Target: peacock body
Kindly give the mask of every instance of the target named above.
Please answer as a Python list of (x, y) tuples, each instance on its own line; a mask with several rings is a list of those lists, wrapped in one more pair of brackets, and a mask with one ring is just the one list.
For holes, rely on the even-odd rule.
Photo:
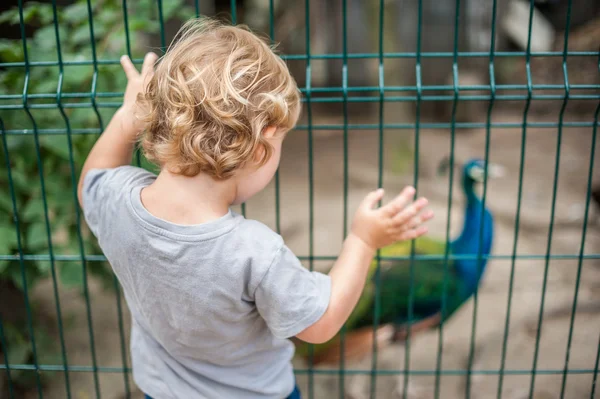
[[(346, 323), (345, 344), (346, 359), (358, 358), (369, 353), (373, 345), (376, 292), (380, 289), (377, 340), (380, 347), (395, 340), (404, 339), (410, 327), (411, 334), (437, 326), (453, 315), (475, 292), (485, 271), (487, 260), (492, 248), (494, 227), (492, 214), (476, 193), (475, 187), (478, 182), (483, 181), (484, 165), (481, 160), (472, 160), (463, 167), (462, 186), (466, 201), (463, 229), (459, 237), (449, 243), (448, 260), (445, 256), (447, 243), (424, 236), (414, 241), (415, 257), (412, 261), (412, 279), (411, 274), (411, 260), (406, 258), (412, 251), (412, 242), (398, 242), (381, 250), (381, 258), (402, 257), (406, 259), (380, 259), (380, 278), (376, 280), (377, 261), (373, 261), (370, 268), (367, 283), (356, 307)], [(338, 336), (326, 343), (314, 346), (313, 359), (315, 364), (336, 362), (340, 355), (340, 340)], [(298, 356), (307, 357), (309, 353), (309, 345), (295, 340)], [(420, 256), (438, 255), (430, 260)], [(408, 313), (412, 297), (412, 316)]]

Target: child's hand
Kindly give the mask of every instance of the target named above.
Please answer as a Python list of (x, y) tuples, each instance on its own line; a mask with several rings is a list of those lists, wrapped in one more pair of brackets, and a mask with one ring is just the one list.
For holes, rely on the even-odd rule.
[(407, 187), (395, 199), (380, 208), (374, 208), (384, 195), (383, 189), (372, 192), (365, 197), (355, 215), (350, 232), (359, 238), (373, 250), (384, 247), (397, 241), (412, 240), (426, 233), (427, 229), (422, 223), (432, 218), (434, 213), (430, 210), (420, 212), (427, 206), (428, 200), (422, 197), (412, 203), (415, 190), (411, 187)]
[(124, 122), (128, 124), (136, 133), (143, 129), (143, 124), (135, 116), (136, 104), (136, 100), (139, 93), (143, 92), (144, 88), (154, 73), (153, 68), (155, 63), (158, 58), (155, 53), (149, 52), (145, 56), (142, 68), (141, 75), (137, 70), (127, 55), (121, 57), (120, 61), (128, 79), (128, 83), (125, 91), (123, 104), (121, 108), (123, 117), (125, 118)]

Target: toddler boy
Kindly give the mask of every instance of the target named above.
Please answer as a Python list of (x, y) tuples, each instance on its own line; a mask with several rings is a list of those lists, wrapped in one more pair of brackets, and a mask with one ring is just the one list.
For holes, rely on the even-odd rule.
[[(306, 270), (277, 234), (259, 222), (248, 220), (230, 210), (231, 205), (242, 203), (264, 188), (271, 180), (279, 164), (282, 141), (298, 120), (301, 106), (299, 91), (284, 62), (259, 38), (243, 27), (231, 27), (205, 18), (187, 23), (158, 64), (154, 53), (146, 55), (140, 75), (127, 57), (121, 59), (128, 81), (124, 101), (87, 158), (81, 174), (78, 193), (85, 217), (121, 284), (132, 316), (131, 349), (134, 381), (146, 395), (155, 398), (273, 398), (300, 397), (295, 385), (291, 361), (294, 351), (290, 336), (315, 344), (330, 340), (339, 330), (355, 306), (365, 284), (367, 270), (376, 250), (399, 240), (413, 239), (427, 232), (422, 223), (432, 217), (424, 198), (413, 202), (414, 190), (409, 187), (384, 207), (375, 207), (383, 196), (383, 189), (370, 193), (360, 205), (339, 257), (328, 275)], [(161, 167), (158, 176), (130, 165), (136, 139), (140, 141), (146, 156)]]

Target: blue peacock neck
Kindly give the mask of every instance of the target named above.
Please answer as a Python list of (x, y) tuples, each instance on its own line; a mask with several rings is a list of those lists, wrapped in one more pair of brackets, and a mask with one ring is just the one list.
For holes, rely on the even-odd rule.
[[(484, 256), (490, 254), (493, 235), (493, 220), (490, 212), (486, 209), (482, 212), (483, 203), (475, 191), (475, 181), (465, 173), (463, 176), (463, 189), (467, 201), (464, 218), (464, 223), (462, 232), (458, 238), (451, 244), (452, 253), (456, 255), (464, 255), (477, 256), (480, 252)], [(465, 295), (470, 296), (474, 291), (478, 285), (481, 277), (485, 270), (487, 263), (487, 259), (481, 259), (478, 263), (477, 259), (459, 259), (455, 261), (456, 269), (461, 279), (464, 283), (465, 291)], [(484, 220), (483, 227), (483, 235), (480, 230), (482, 225), (482, 215)]]

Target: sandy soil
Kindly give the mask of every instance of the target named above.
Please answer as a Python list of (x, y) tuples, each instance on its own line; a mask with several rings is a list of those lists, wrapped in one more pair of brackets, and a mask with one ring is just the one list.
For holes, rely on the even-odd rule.
[[(503, 379), (503, 398), (519, 399), (528, 397), (536, 335), (544, 270), (548, 267), (546, 301), (537, 367), (543, 371), (536, 377), (535, 399), (559, 398), (578, 266), (578, 259), (543, 260), (547, 247), (557, 135), (556, 129), (532, 129), (527, 130), (527, 142), (518, 255), (538, 255), (536, 259), (516, 259), (505, 367), (509, 371)], [(507, 310), (511, 263), (509, 258), (491, 261), (481, 287), (476, 307), (475, 339), (470, 386), (471, 398), (496, 398)], [(564, 128), (563, 133), (551, 255), (577, 255), (580, 249), (585, 196), (590, 153), (591, 128)], [(314, 131), (314, 255), (335, 256), (343, 238), (343, 144), (341, 131)], [(597, 297), (600, 286), (600, 261), (587, 259), (582, 262), (579, 294), (568, 367), (580, 371), (567, 377), (565, 399), (589, 397), (600, 328), (600, 308)], [(286, 140), (281, 168), (281, 231), (289, 246), (300, 256), (309, 256), (308, 158), (307, 131), (297, 131)], [(507, 175), (488, 184), (487, 202), (497, 221), (494, 255), (511, 256), (513, 247), (521, 138), (521, 129), (492, 129), (490, 159), (506, 167)], [(469, 360), (474, 301), (470, 301), (444, 326), (442, 370), (454, 370), (441, 378), (441, 398), (463, 398), (468, 385), (465, 373)], [(431, 223), (431, 236), (444, 237), (447, 214), (448, 177), (436, 177), (435, 166), (449, 151), (449, 132), (437, 129), (420, 131), (419, 192), (429, 198), (438, 217)], [(366, 192), (377, 185), (378, 131), (352, 130), (349, 134), (349, 207), (350, 213)], [(114, 294), (102, 290), (92, 283), (92, 307), (98, 364), (103, 367), (122, 367), (122, 359)], [(413, 181), (413, 158), (407, 150), (414, 145), (414, 130), (386, 130), (385, 135), (385, 162), (384, 185), (389, 197)], [(70, 326), (66, 335), (70, 365), (91, 365), (90, 350), (84, 303), (78, 293), (62, 291), (62, 303)], [(388, 374), (377, 378), (376, 390), (378, 398), (402, 397), (404, 376), (397, 371), (405, 369), (405, 345), (396, 345), (379, 353), (377, 367)], [(414, 338), (410, 345), (410, 370), (435, 370), (438, 350), (438, 331), (432, 331)], [(456, 132), (456, 157), (459, 162), (484, 155), (485, 130), (472, 130)], [(350, 370), (365, 370), (367, 374), (351, 374), (345, 378), (344, 386), (347, 398), (369, 398), (371, 358), (359, 363), (345, 365)], [(275, 228), (274, 191), (271, 187), (248, 203), (247, 214)], [(433, 398), (435, 375), (422, 373), (410, 376), (407, 392), (412, 399)], [(102, 397), (111, 399), (124, 398), (124, 377), (117, 373), (99, 373)], [(92, 373), (71, 372), (73, 397), (85, 399), (94, 397)], [(332, 397), (339, 394), (340, 380), (336, 374), (315, 376), (316, 398)], [(451, 218), (452, 236), (460, 231), (463, 205), (460, 189), (456, 183)], [(64, 398), (64, 379), (61, 373), (51, 373), (45, 398)], [(597, 226), (590, 226), (585, 244), (585, 254), (600, 253), (600, 232)], [(51, 314), (54, 306), (48, 285), (38, 290), (36, 297)], [(401, 110), (386, 105), (386, 122), (411, 121)], [(497, 111), (495, 121), (520, 122), (523, 114)], [(314, 123), (341, 123), (340, 118), (315, 116)], [(299, 376), (299, 382), (307, 398), (306, 376)], [(315, 262), (315, 268), (325, 270), (331, 262)], [(375, 124), (377, 116), (370, 116), (366, 122)], [(556, 114), (547, 120), (556, 121)]]

